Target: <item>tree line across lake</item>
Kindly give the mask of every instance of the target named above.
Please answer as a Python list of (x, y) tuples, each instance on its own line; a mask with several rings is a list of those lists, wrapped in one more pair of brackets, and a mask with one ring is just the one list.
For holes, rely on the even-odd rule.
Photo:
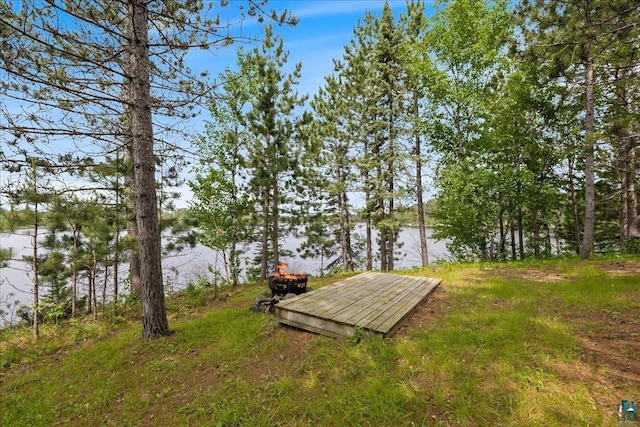
[[(163, 251), (198, 242), (221, 252), (226, 264), (224, 279), (236, 286), (241, 273), (239, 260), (245, 242), (257, 242), (260, 248), (250, 275), (263, 280), (287, 253), (282, 246), (283, 237), (294, 231), (304, 236), (303, 256), (322, 258), (332, 270), (372, 269), (374, 257), (384, 272), (394, 270), (398, 254), (397, 238), (403, 209), (414, 206), (423, 266), (429, 265), (426, 231), (428, 205), (436, 237), (449, 241), (449, 250), (460, 260), (509, 260), (556, 255), (559, 250), (590, 258), (597, 250), (639, 252), (637, 166), (639, 111), (640, 6), (629, 0), (590, 0), (577, 3), (558, 0), (487, 1), (455, 0), (436, 2), (434, 13), (427, 15), (424, 2), (410, 1), (396, 14), (387, 3), (378, 16), (368, 11), (354, 25), (352, 38), (313, 97), (295, 91), (304, 64), (287, 65), (288, 53), (275, 25), (296, 25), (297, 19), (288, 11), (269, 10), (265, 3), (248, 1), (242, 12), (223, 2), (212, 14), (206, 2), (80, 1), (35, 3), (27, 1), (0, 4), (0, 30), (1, 110), (3, 227), (14, 227), (17, 219), (33, 231), (32, 265), (34, 286), (33, 327), (36, 338), (41, 311), (39, 289), (44, 284), (74, 293), (78, 280), (94, 281), (98, 272), (129, 264), (131, 294), (142, 301), (143, 337), (152, 338), (169, 334), (161, 271)], [(222, 22), (234, 16), (255, 19), (264, 29), (254, 47), (240, 46), (236, 62), (216, 77), (191, 72), (185, 59), (192, 49), (220, 50), (247, 36)], [(210, 116), (203, 134), (188, 133), (195, 105), (206, 105)], [(176, 214), (173, 201), (185, 184), (195, 195), (187, 210)], [(180, 239), (163, 249), (160, 234), (167, 229)], [(360, 220), (366, 225), (362, 238), (352, 230)]]

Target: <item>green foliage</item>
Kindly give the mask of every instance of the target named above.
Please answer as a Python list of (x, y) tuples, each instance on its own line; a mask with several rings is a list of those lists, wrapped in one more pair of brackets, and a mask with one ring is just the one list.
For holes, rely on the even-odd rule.
[[(563, 99), (558, 104), (559, 110), (581, 120), (569, 132), (580, 137), (580, 149), (569, 155), (569, 160), (585, 177), (578, 177), (578, 189), (585, 203), (579, 207), (575, 200), (574, 177), (570, 176), (570, 192), (574, 200), (570, 209), (571, 217), (577, 217), (579, 208), (581, 224), (576, 224), (578, 218), (572, 219), (575, 245), (586, 259), (602, 247), (615, 248), (615, 229), (608, 220), (597, 222), (603, 211), (599, 204), (609, 205), (609, 198), (599, 196), (597, 187), (604, 176), (611, 174), (617, 178), (607, 181), (620, 189), (618, 210), (619, 232), (618, 243), (623, 243), (637, 230), (637, 197), (636, 148), (628, 144), (631, 139), (630, 127), (637, 126), (637, 121), (628, 114), (633, 110), (634, 98), (631, 88), (638, 85), (637, 73), (633, 78), (626, 71), (631, 63), (637, 63), (640, 53), (635, 49), (629, 50), (627, 46), (637, 44), (638, 32), (635, 24), (640, 17), (640, 10), (625, 0), (616, 1), (566, 2), (537, 0), (520, 2), (515, 9), (519, 22), (520, 36), (517, 44), (527, 61), (547, 64), (547, 74), (557, 82), (556, 100)], [(595, 144), (600, 140), (607, 141), (613, 161), (604, 162), (598, 172), (598, 150), (602, 147)], [(570, 139), (567, 152), (571, 149), (572, 139)]]
[(11, 249), (13, 248), (0, 248), (0, 268), (3, 268), (7, 266), (7, 262), (11, 259), (13, 250)]
[(633, 255), (640, 255), (640, 238), (636, 237), (631, 239), (630, 239), (623, 248), (623, 253)]
[[(213, 120), (206, 124), (206, 135), (202, 135), (194, 142), (203, 158), (196, 168), (196, 180), (189, 183), (195, 199), (188, 212), (198, 220), (198, 227), (202, 233), (199, 237), (199, 241), (206, 246), (222, 251), (229, 252), (230, 263), (235, 267), (237, 255), (236, 245), (247, 238), (248, 228), (241, 226), (240, 222), (248, 216), (249, 198), (241, 182), (246, 166), (243, 155), (246, 149), (248, 136), (243, 123), (244, 108), (247, 104), (252, 87), (252, 75), (228, 70), (220, 76), (225, 83), (223, 87), (225, 94), (221, 102), (217, 100), (210, 102), (209, 109)], [(236, 271), (233, 276), (235, 283), (240, 271)]]
[(436, 207), (433, 213), (435, 222), (434, 229), (434, 237), (444, 239), (452, 239), (446, 246), (456, 258), (467, 260), (490, 260), (495, 256), (496, 220), (498, 208), (497, 202), (498, 198), (495, 186), (496, 176), (489, 170), (483, 167), (477, 167), (463, 160), (443, 168), (439, 182), (442, 188), (446, 190), (439, 193), (436, 199)]

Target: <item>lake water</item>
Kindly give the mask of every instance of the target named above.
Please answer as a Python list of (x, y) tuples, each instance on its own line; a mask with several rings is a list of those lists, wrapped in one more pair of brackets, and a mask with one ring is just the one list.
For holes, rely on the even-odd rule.
[[(32, 304), (32, 281), (30, 265), (19, 260), (24, 255), (32, 255), (32, 238), (28, 230), (21, 230), (14, 234), (0, 233), (0, 249), (12, 248), (14, 261), (10, 261), (6, 268), (0, 268), (0, 309), (6, 312), (4, 322), (11, 321), (15, 316), (11, 314), (19, 304)], [(219, 253), (201, 245), (195, 247), (165, 258), (163, 262), (163, 275), (165, 279), (165, 290), (169, 293), (182, 289), (190, 282), (204, 276), (210, 276), (209, 265), (216, 269), (223, 269), (223, 260)], [(398, 241), (403, 244), (399, 250), (401, 254), (395, 264), (396, 271), (421, 266), (421, 261), (418, 229), (414, 227), (405, 227), (399, 232)], [(320, 275), (320, 261), (315, 259), (303, 259), (298, 256), (283, 260), (289, 263), (288, 270), (292, 272), (304, 271), (311, 275)], [(432, 230), (427, 230), (429, 255), (429, 261), (448, 260), (450, 256), (443, 241), (435, 241), (430, 238)], [(289, 237), (282, 246), (296, 254), (296, 250), (302, 242), (302, 238)], [(247, 260), (253, 257), (254, 248), (250, 246), (243, 260), (243, 269)], [(121, 284), (128, 273), (125, 265), (120, 267)], [(86, 294), (86, 289), (80, 289), (81, 294)], [(379, 269), (379, 261), (373, 267)], [(4, 320), (0, 315), (0, 326)], [(41, 294), (46, 293), (46, 289), (42, 289)]]

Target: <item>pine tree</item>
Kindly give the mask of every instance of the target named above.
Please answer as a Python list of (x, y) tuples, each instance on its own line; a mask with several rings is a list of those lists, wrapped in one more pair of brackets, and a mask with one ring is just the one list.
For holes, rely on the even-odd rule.
[(405, 87), (406, 71), (401, 56), (401, 47), (402, 41), (401, 28), (395, 21), (388, 3), (385, 4), (378, 26), (376, 49), (376, 61), (378, 77), (378, 89), (380, 96), (376, 103), (379, 113), (381, 126), (380, 131), (375, 141), (374, 151), (379, 158), (378, 167), (378, 177), (381, 188), (380, 197), (381, 217), (376, 225), (380, 233), (380, 245), (381, 267), (382, 271), (390, 271), (394, 270), (395, 248), (399, 226), (395, 216), (396, 200), (401, 193), (399, 176), (403, 175), (406, 149), (402, 144), (405, 131), (404, 126), (406, 119), (404, 115), (407, 97)]
[(395, 218), (395, 202), (403, 191), (398, 184), (400, 175), (404, 174), (406, 148), (402, 144), (406, 119), (404, 115), (406, 96), (404, 85), (405, 72), (401, 59), (401, 28), (395, 21), (389, 5), (385, 4), (382, 15), (379, 19), (368, 13), (354, 29), (354, 39), (345, 48), (341, 66), (338, 71), (345, 89), (345, 122), (352, 148), (359, 153), (356, 162), (362, 178), (360, 187), (365, 199), (363, 217), (366, 222), (366, 269), (373, 269), (372, 238), (374, 227), (379, 233), (379, 256), (382, 270), (392, 270), (396, 251), (395, 243), (399, 226)]
[(283, 230), (282, 226), (287, 224), (286, 209), (300, 189), (300, 179), (305, 175), (302, 171), (306, 143), (300, 129), (309, 118), (305, 115), (297, 117), (296, 108), (304, 105), (307, 96), (301, 96), (293, 89), (300, 77), (301, 64), (296, 64), (289, 75), (284, 70), (289, 55), (284, 49), (282, 40), (273, 34), (272, 26), (267, 26), (262, 46), (258, 47), (247, 53), (241, 53), (242, 61), (250, 70), (255, 79), (252, 83), (255, 93), (246, 115), (247, 129), (253, 139), (248, 147), (248, 159), (250, 170), (250, 184), (257, 207), (258, 222), (261, 230), (260, 278), (266, 279), (270, 263), (273, 268), (280, 263), (280, 247)]
[[(325, 78), (325, 84), (314, 97), (311, 103), (314, 113), (314, 134), (322, 141), (322, 150), (320, 154), (319, 175), (324, 178), (316, 187), (325, 193), (322, 204), (318, 211), (318, 215), (312, 226), (318, 241), (318, 245), (325, 256), (333, 253), (332, 248), (337, 245), (339, 249), (339, 256), (336, 260), (328, 262), (328, 266), (346, 271), (353, 270), (355, 266), (354, 248), (352, 243), (353, 223), (353, 209), (349, 200), (349, 193), (355, 186), (353, 162), (354, 154), (353, 145), (343, 119), (347, 113), (345, 86), (341, 82), (341, 77), (333, 75)], [(342, 66), (338, 60), (335, 69), (340, 70)], [(323, 224), (320, 230), (316, 228), (317, 224)]]
[[(46, 143), (63, 141), (73, 154), (60, 156), (76, 165), (91, 155), (82, 148), (90, 146), (100, 153), (114, 151), (120, 146), (125, 148), (130, 165), (128, 185), (135, 211), (130, 218), (136, 222), (130, 229), (138, 243), (137, 254), (141, 262), (132, 264), (132, 273), (139, 265), (143, 307), (143, 337), (152, 338), (168, 334), (160, 260), (161, 253), (155, 173), (154, 142), (171, 137), (177, 121), (187, 119), (193, 115), (192, 105), (210, 89), (202, 76), (196, 76), (185, 65), (186, 53), (195, 48), (209, 49), (229, 44), (234, 38), (227, 26), (219, 23), (219, 17), (211, 16), (203, 1), (148, 2), (140, 0), (88, 2), (78, 1), (34, 3), (26, 1), (0, 4), (0, 68), (7, 77), (0, 84), (3, 96), (26, 105), (21, 112), (3, 110), (7, 121), (0, 125), (14, 154), (28, 151), (53, 158)], [(261, 4), (249, 1), (248, 14), (259, 18), (264, 15)], [(282, 14), (271, 13), (271, 18), (279, 22), (294, 22), (286, 12)], [(13, 154), (8, 150), (1, 155), (8, 158)]]
[(337, 64), (336, 71), (340, 79), (339, 83), (344, 87), (344, 105), (343, 117), (345, 130), (344, 134), (347, 147), (351, 152), (360, 178), (354, 189), (364, 194), (364, 207), (362, 215), (365, 225), (365, 270), (373, 270), (373, 228), (376, 220), (374, 212), (376, 210), (373, 191), (376, 185), (374, 180), (375, 162), (371, 157), (374, 136), (377, 132), (378, 122), (371, 100), (375, 94), (376, 86), (376, 80), (373, 55), (375, 42), (376, 17), (368, 11), (364, 17), (354, 28), (354, 35), (349, 44), (344, 47), (345, 51), (341, 62)]
[(426, 144), (424, 132), (421, 125), (421, 119), (424, 114), (423, 90), (420, 73), (411, 65), (419, 60), (423, 60), (418, 46), (422, 43), (422, 39), (425, 35), (427, 27), (427, 21), (424, 4), (419, 2), (407, 2), (407, 11), (401, 18), (405, 36), (401, 50), (402, 57), (407, 69), (406, 84), (408, 95), (408, 115), (407, 113), (408, 138), (413, 140), (411, 154), (415, 162), (415, 193), (418, 217), (418, 227), (420, 239), (420, 250), (422, 266), (426, 267), (429, 263), (425, 221), (425, 209), (423, 177), (423, 166), (425, 161), (423, 151)]
[(555, 65), (555, 75), (568, 83), (568, 89), (580, 90), (583, 100), (584, 121), (583, 130), (582, 159), (584, 163), (584, 225), (581, 242), (581, 257), (584, 259), (593, 257), (595, 241), (595, 183), (596, 179), (595, 164), (595, 149), (598, 129), (596, 125), (597, 87), (602, 78), (598, 72), (607, 61), (617, 45), (638, 39), (633, 32), (628, 31), (636, 25), (640, 16), (640, 10), (633, 2), (626, 0), (613, 1), (595, 0), (576, 2), (565, 0), (526, 0), (518, 5), (517, 12), (522, 20), (521, 28), (528, 51), (531, 55), (532, 60), (543, 60)]

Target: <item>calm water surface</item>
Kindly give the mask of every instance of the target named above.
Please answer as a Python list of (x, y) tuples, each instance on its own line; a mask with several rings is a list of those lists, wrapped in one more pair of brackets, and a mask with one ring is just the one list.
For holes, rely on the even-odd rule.
[[(7, 311), (6, 320), (11, 321), (11, 309), (15, 310), (15, 300), (22, 304), (32, 304), (32, 276), (29, 264), (18, 260), (24, 255), (32, 255), (32, 238), (28, 230), (21, 230), (14, 234), (0, 233), (0, 249), (12, 248), (14, 261), (10, 261), (8, 267), (0, 269), (0, 309)], [(215, 269), (223, 270), (223, 259), (219, 253), (201, 245), (197, 246), (163, 259), (163, 274), (165, 282), (165, 288), (168, 293), (182, 289), (190, 282), (204, 276), (210, 276), (209, 266)], [(418, 228), (406, 227), (400, 231), (398, 241), (403, 244), (399, 250), (401, 254), (395, 264), (397, 270), (421, 266)], [(312, 275), (319, 275), (321, 265), (319, 259), (302, 259), (298, 255), (286, 260), (289, 264), (288, 269), (293, 272), (304, 271)], [(429, 255), (430, 262), (449, 259), (450, 255), (447, 251), (445, 242), (431, 240), (431, 230), (427, 230)], [(297, 255), (296, 250), (302, 242), (302, 238), (292, 237), (284, 240), (284, 248)], [(121, 265), (119, 274), (122, 289), (128, 273), (126, 265)], [(253, 257), (254, 247), (249, 246), (248, 251), (243, 260), (243, 269), (249, 258)], [(86, 294), (87, 289), (80, 289), (81, 294)], [(379, 262), (373, 267), (379, 269)], [(41, 294), (46, 293), (46, 289), (42, 289)]]

